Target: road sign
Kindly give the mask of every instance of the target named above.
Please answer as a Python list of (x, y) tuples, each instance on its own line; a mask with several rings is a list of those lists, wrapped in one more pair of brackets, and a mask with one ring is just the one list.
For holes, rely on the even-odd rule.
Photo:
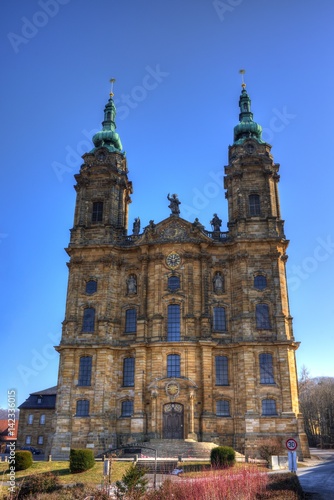
[(293, 438), (289, 438), (286, 442), (286, 448), (290, 451), (294, 451), (296, 450), (298, 445), (297, 441)]

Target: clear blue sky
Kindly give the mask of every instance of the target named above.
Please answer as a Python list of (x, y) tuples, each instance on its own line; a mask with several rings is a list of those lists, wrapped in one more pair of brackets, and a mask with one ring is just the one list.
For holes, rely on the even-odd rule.
[(290, 242), (287, 268), (290, 280), (290, 302), (295, 338), (302, 343), (297, 353), (298, 369), (306, 365), (313, 376), (333, 376), (334, 260), (333, 191), (334, 180), (333, 115), (333, 32), (334, 4), (331, 0), (318, 2), (306, 0), (125, 0), (119, 2), (112, 0), (3, 0), (0, 22), (2, 70), (0, 112), (2, 126), (0, 255), (1, 299), (1, 406), (6, 406), (6, 390), (13, 387), (18, 390), (18, 403), (22, 403), (29, 393), (55, 385), (57, 381), (58, 356), (51, 347), (59, 343), (65, 307), (68, 257), (65, 252), (73, 219), (75, 196), (73, 175), (80, 170), (80, 155), (91, 148), (90, 138), (101, 123), (109, 91), (109, 78), (116, 77), (115, 100), (118, 107), (117, 128), (128, 157), (129, 176), (134, 186), (130, 215), (130, 228), (134, 218), (139, 215), (144, 227), (151, 218), (158, 222), (169, 215), (167, 192), (177, 193), (181, 201), (181, 216), (192, 222), (196, 216), (208, 228), (213, 213), (218, 212), (226, 231), (227, 206), (222, 185), (222, 176), (238, 115), (238, 100), (240, 92), (239, 68), (246, 68), (247, 89), (251, 97), (254, 117), (264, 128), (263, 138), (271, 143), (275, 161), (281, 164), (280, 196), (286, 235)]

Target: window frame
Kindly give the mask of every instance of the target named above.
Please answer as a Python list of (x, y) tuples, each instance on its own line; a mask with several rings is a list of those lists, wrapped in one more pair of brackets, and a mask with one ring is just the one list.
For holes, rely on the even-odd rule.
[[(90, 280), (86, 281), (85, 289), (85, 293), (88, 295), (92, 295), (96, 293), (97, 292), (97, 288), (98, 284), (97, 285), (97, 280), (93, 279), (88, 279)], [(89, 290), (89, 287), (92, 286), (93, 283), (95, 285), (95, 289), (92, 291)]]
[[(276, 399), (270, 397), (268, 398), (263, 398), (261, 401), (261, 416), (278, 416), (277, 409)], [(268, 408), (265, 409), (265, 406), (271, 407), (268, 405), (269, 401), (275, 412), (268, 412)]]
[(94, 223), (98, 223), (103, 222), (104, 203), (100, 200), (101, 201), (93, 201), (92, 206), (91, 222)]
[[(224, 355), (216, 355), (215, 358), (215, 385), (218, 386), (227, 386), (229, 385), (228, 362), (228, 357)], [(219, 362), (221, 362), (222, 366), (219, 366)]]
[(29, 414), (28, 417), (28, 425), (33, 425), (34, 420), (34, 416), (33, 414)]
[(261, 204), (260, 195), (257, 193), (253, 193), (249, 194), (248, 199), (249, 213), (250, 217), (257, 217), (261, 216)]
[(45, 414), (41, 414), (39, 420), (39, 424), (41, 425), (45, 425), (46, 421), (46, 416)]
[(132, 334), (137, 332), (137, 309), (133, 307), (130, 307), (126, 309), (125, 314), (125, 326), (124, 330), (126, 334)]
[(167, 307), (167, 342), (179, 342), (181, 339), (181, 308), (180, 304), (169, 304)]
[[(78, 417), (89, 417), (90, 405), (90, 401), (87, 399), (80, 399), (76, 401), (76, 411), (75, 416)], [(81, 406), (83, 407), (79, 409), (79, 406)], [(85, 405), (82, 404), (85, 403)]]
[(260, 381), (260, 384), (265, 385), (271, 385), (275, 384), (274, 371), (273, 355), (270, 353), (266, 352), (264, 353), (260, 353), (259, 356)]
[(37, 439), (37, 444), (39, 445), (43, 445), (44, 443), (44, 437), (43, 435), (39, 435)]
[[(214, 307), (213, 308), (213, 331), (219, 333), (228, 331), (227, 330), (226, 311), (225, 307), (221, 306), (216, 306)], [(222, 317), (218, 317), (221, 315), (217, 313), (222, 313)]]
[(167, 377), (170, 378), (180, 378), (181, 376), (181, 358), (180, 354), (172, 353), (167, 355)]
[(25, 440), (25, 444), (30, 445), (32, 442), (32, 436), (30, 435), (26, 435)]
[[(232, 416), (231, 415), (230, 400), (226, 399), (220, 399), (216, 400), (216, 416), (224, 418)], [(226, 407), (225, 410), (222, 408), (219, 410), (218, 411), (218, 406)]]
[[(80, 356), (79, 361), (78, 381), (77, 385), (80, 386), (86, 387), (91, 386), (92, 368), (93, 363), (93, 359), (91, 355), (87, 355), (83, 356)], [(87, 366), (85, 366), (85, 362), (87, 361), (87, 363), (89, 359), (89, 362)]]
[[(173, 292), (180, 290), (181, 286), (180, 276), (174, 274), (167, 277), (167, 287), (168, 291)], [(171, 280), (173, 280), (177, 283), (171, 285)]]
[[(122, 401), (121, 406), (121, 417), (124, 418), (131, 418), (134, 412), (134, 404), (133, 400), (131, 400), (127, 399), (127, 400)], [(126, 411), (125, 412), (127, 406), (130, 408)]]
[[(267, 281), (267, 277), (263, 274), (259, 274), (255, 276), (254, 277), (253, 282), (253, 286), (256, 290), (263, 291), (268, 286)], [(258, 283), (258, 284), (256, 283), (257, 281)]]
[(122, 381), (122, 387), (134, 387), (135, 383), (135, 357), (128, 356), (123, 359)]
[(86, 307), (85, 307), (83, 312), (82, 327), (82, 332), (85, 333), (94, 333), (95, 331), (95, 327), (96, 311), (94, 307), (88, 306)]
[(258, 303), (257, 305), (256, 303), (255, 314), (256, 324), (256, 328), (262, 330), (271, 330), (270, 311), (269, 305), (265, 303)]

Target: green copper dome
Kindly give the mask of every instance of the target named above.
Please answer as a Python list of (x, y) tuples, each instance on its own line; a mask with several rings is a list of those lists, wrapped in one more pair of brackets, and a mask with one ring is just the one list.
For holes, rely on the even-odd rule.
[(122, 153), (122, 146), (121, 141), (119, 135), (115, 132), (116, 126), (115, 122), (116, 110), (114, 102), (112, 98), (112, 92), (108, 101), (105, 107), (104, 112), (104, 120), (102, 123), (102, 130), (98, 132), (93, 136), (92, 140), (95, 146), (92, 151), (93, 152), (100, 147), (105, 147), (111, 152), (118, 152)]
[(243, 87), (239, 101), (240, 112), (239, 117), (239, 124), (234, 127), (234, 144), (241, 144), (248, 138), (252, 138), (256, 140), (260, 143), (265, 143), (262, 139), (262, 128), (260, 125), (253, 121), (253, 114), (250, 109), (251, 101), (249, 97), (245, 88), (245, 84), (243, 84)]

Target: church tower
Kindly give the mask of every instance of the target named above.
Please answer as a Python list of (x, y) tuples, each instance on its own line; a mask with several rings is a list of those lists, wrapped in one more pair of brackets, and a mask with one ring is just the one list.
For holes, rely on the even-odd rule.
[(299, 345), (294, 338), (288, 300), (285, 265), (288, 242), (281, 217), (278, 191), (279, 165), (273, 162), (270, 145), (262, 141), (261, 126), (254, 122), (249, 96), (243, 83), (239, 104), (240, 108), (239, 122), (235, 128), (224, 179), (228, 209), (228, 231), (221, 231), (222, 222), (217, 213), (212, 216), (210, 232), (197, 218), (193, 223), (183, 219), (178, 195), (168, 195), (170, 216), (155, 224), (153, 212), (149, 224), (141, 230), (139, 217), (134, 221), (132, 234), (128, 234), (128, 208), (133, 187), (128, 178), (126, 159), (115, 124), (116, 111), (112, 93), (105, 108), (101, 131), (93, 137), (94, 148), (83, 156), (84, 163), (76, 177), (76, 206), (68, 253), (70, 258), (66, 309), (61, 342), (57, 349), (60, 355), (55, 431), (50, 446), (54, 457), (67, 457), (71, 448), (92, 448), (97, 455), (118, 447), (136, 443), (162, 448), (158, 454), (168, 453), (168, 440), (176, 440), (181, 454), (183, 444), (196, 447), (203, 443), (228, 445), (243, 453), (256, 456), (258, 446), (264, 438), (277, 438), (283, 443), (293, 436), (298, 442), (300, 456), (307, 456), (309, 452), (299, 408), (295, 352)]

